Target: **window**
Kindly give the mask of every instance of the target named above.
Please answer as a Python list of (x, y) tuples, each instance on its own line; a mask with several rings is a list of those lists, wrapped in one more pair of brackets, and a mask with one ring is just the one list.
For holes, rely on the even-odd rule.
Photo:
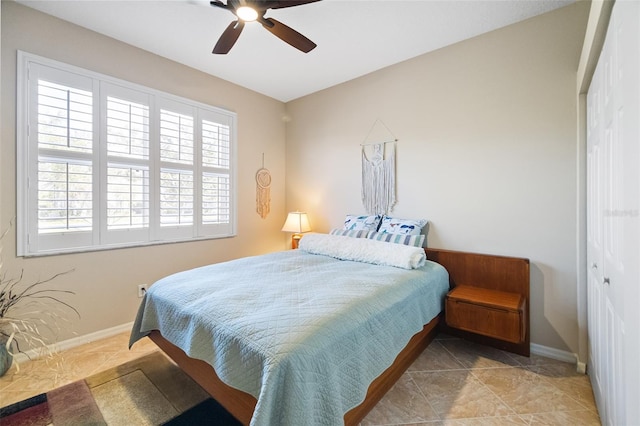
[(231, 236), (235, 234), (235, 198), (234, 183), (236, 116), (230, 112), (19, 51), (18, 72), (18, 254), (25, 256), (62, 253)]

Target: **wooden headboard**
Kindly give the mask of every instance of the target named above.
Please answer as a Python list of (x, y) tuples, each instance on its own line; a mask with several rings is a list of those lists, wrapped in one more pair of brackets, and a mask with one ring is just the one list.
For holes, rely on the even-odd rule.
[(529, 259), (521, 258), (462, 252), (449, 250), (426, 248), (425, 251), (428, 259), (441, 264), (449, 271), (451, 289), (457, 285), (469, 285), (522, 294), (529, 299), (529, 284), (530, 278)]
[(491, 338), (453, 329), (443, 325), (443, 331), (453, 335), (457, 335), (465, 338), (513, 352), (529, 355), (530, 337), (529, 312), (530, 286), (530, 264), (528, 259), (523, 258), (500, 256), (430, 248), (425, 248), (427, 258), (444, 266), (449, 273), (450, 281), (450, 288), (460, 285), (473, 286), (521, 294), (525, 298), (526, 326), (525, 341), (518, 344), (510, 343)]

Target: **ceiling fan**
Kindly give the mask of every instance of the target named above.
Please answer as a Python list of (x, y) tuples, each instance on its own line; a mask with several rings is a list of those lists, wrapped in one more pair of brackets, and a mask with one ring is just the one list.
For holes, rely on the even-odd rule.
[(237, 18), (224, 31), (215, 46), (212, 53), (217, 54), (225, 54), (229, 52), (237, 40), (243, 29), (246, 22), (259, 21), (263, 27), (282, 40), (303, 52), (307, 53), (316, 47), (316, 44), (301, 34), (291, 28), (272, 18), (265, 18), (264, 16), (268, 9), (276, 9), (297, 6), (315, 2), (321, 0), (229, 0), (225, 3), (220, 0), (212, 0), (209, 4), (231, 11)]

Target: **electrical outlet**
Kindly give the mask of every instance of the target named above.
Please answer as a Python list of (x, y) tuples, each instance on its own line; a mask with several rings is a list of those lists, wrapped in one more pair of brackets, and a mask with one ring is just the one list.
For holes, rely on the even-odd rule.
[(146, 294), (147, 290), (147, 284), (141, 284), (139, 285), (138, 286), (138, 297), (141, 298)]

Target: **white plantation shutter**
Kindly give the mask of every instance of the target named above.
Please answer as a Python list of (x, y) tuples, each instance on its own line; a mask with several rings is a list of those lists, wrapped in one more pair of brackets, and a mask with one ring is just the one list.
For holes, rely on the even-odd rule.
[[(91, 153), (93, 148), (93, 99), (92, 92), (64, 84), (59, 84), (48, 80), (45, 72), (43, 78), (37, 80), (37, 113), (38, 149), (52, 149), (61, 152), (74, 152)], [(51, 73), (50, 79), (57, 79), (55, 73)]]
[(106, 108), (107, 114), (107, 151), (109, 155), (132, 158), (145, 159), (149, 159), (149, 106), (145, 104), (122, 99), (112, 96), (108, 96)]
[(93, 119), (93, 100), (92, 93), (66, 84), (60, 84), (49, 80), (56, 80), (56, 75), (44, 76), (37, 81), (37, 114), (38, 174), (37, 208), (38, 216), (38, 233), (91, 231), (93, 214), (92, 195), (92, 168), (91, 164)]
[(228, 125), (218, 123), (204, 119), (202, 120), (203, 160), (203, 166), (208, 167), (220, 168), (228, 170), (230, 166), (230, 129)]
[(160, 226), (166, 226), (193, 225), (194, 187), (193, 173), (189, 171), (162, 169), (160, 180)]
[(95, 236), (96, 197), (94, 133), (95, 129), (95, 106), (94, 81), (83, 76), (33, 64), (31, 68), (27, 94), (22, 100), (30, 112), (23, 116), (24, 125), (29, 131), (21, 132), (22, 137), (17, 146), (21, 158), (29, 158), (28, 164), (19, 161), (19, 165), (24, 164), (26, 173), (19, 177), (18, 196), (24, 206), (30, 206), (19, 211), (18, 217), (26, 223), (19, 223), (19, 250), (28, 245), (32, 250), (44, 252), (53, 249), (92, 246)]
[(159, 154), (160, 164), (159, 212), (160, 236), (167, 238), (174, 238), (191, 236), (195, 234), (194, 223), (195, 183), (194, 176), (195, 164), (194, 160), (195, 130), (195, 119), (196, 109), (182, 103), (163, 100), (159, 103), (160, 131), (160, 150)]
[(150, 115), (149, 96), (144, 93), (103, 82), (101, 89), (104, 116), (103, 139), (106, 143), (103, 148), (106, 152), (106, 170), (101, 175), (106, 177), (106, 189), (101, 198), (103, 211), (105, 215), (102, 225), (103, 242), (109, 244), (141, 242), (149, 241), (150, 235)]
[(188, 165), (193, 165), (194, 151), (194, 117), (162, 109), (160, 111), (160, 155), (161, 161), (176, 163), (180, 163)]
[(228, 175), (222, 174), (214, 174), (203, 172), (202, 217), (202, 222), (204, 225), (221, 224), (227, 224), (230, 222), (231, 206), (230, 180)]
[(202, 227), (212, 229), (223, 229), (230, 226), (232, 209), (231, 176), (231, 129), (228, 117), (211, 112), (201, 113), (202, 151)]
[(38, 202), (37, 206), (38, 218), (38, 234), (44, 234), (58, 232), (76, 232), (81, 231), (88, 232), (92, 230), (93, 217), (92, 200), (93, 195), (92, 174), (92, 168), (90, 164), (57, 158), (48, 159), (42, 158), (38, 162)]
[(235, 145), (236, 117), (233, 113), (19, 51), (18, 82), (18, 250), (20, 255), (51, 254), (195, 239), (235, 236)]
[(139, 167), (121, 166), (110, 164), (107, 170), (107, 230), (128, 229), (149, 228), (149, 173), (147, 168)]

